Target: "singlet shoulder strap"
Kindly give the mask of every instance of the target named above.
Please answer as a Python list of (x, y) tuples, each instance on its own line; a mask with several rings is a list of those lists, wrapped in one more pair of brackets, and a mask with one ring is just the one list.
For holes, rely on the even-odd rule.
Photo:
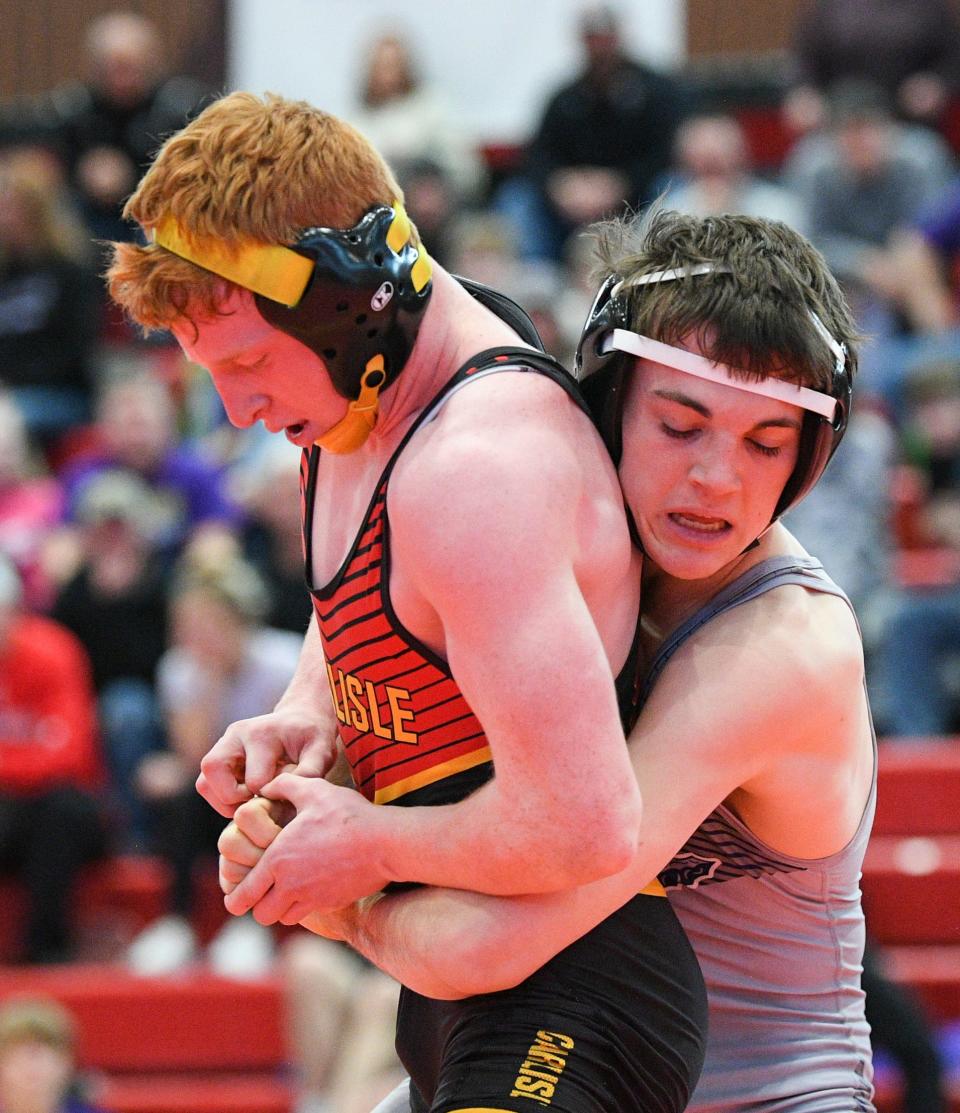
[(757, 563), (728, 585), (670, 634), (658, 651), (638, 686), (638, 706), (642, 706), (663, 670), (673, 655), (687, 639), (714, 617), (752, 600), (774, 588), (793, 584), (840, 597), (849, 604), (849, 600), (841, 588), (830, 579), (821, 562), (814, 558), (789, 555), (766, 559)]
[(533, 372), (545, 375), (560, 385), (586, 414), (590, 414), (579, 392), (576, 381), (554, 357), (522, 347), (500, 347), (484, 350), (460, 367), (423, 409), (404, 436), (384, 468), (379, 487), (388, 479), (399, 457), (416, 432), (436, 417), (443, 405), (459, 390), (473, 382), (489, 375), (508, 370)]
[[(507, 370), (532, 372), (544, 375), (558, 384), (588, 417), (590, 412), (580, 393), (577, 382), (554, 356), (528, 348), (507, 346), (483, 350), (458, 369), (423, 409), (406, 433), (387, 462), (377, 485), (377, 491), (381, 491), (401, 454), (416, 432), (436, 416), (442, 407), (454, 393), (471, 382), (492, 374)], [(301, 469), (304, 480), (306, 510), (310, 511), (320, 450), (317, 445), (305, 451), (305, 459)]]
[(425, 409), (415, 425), (416, 429), (432, 420), (453, 394), (470, 383), (496, 373), (507, 370), (533, 372), (546, 376), (563, 388), (574, 402), (589, 416), (589, 410), (581, 395), (576, 380), (555, 358), (547, 354), (520, 347), (502, 347), (489, 349), (479, 353), (470, 361), (460, 368)]

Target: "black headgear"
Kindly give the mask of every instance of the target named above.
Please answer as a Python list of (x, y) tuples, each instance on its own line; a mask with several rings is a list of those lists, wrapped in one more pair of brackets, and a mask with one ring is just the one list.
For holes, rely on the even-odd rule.
[(429, 263), (423, 250), (410, 241), (410, 226), (402, 209), (379, 205), (370, 209), (355, 226), (345, 230), (316, 227), (303, 231), (290, 247), (314, 262), (313, 272), (298, 304), (291, 307), (258, 293), (254, 296), (260, 314), (273, 327), (294, 337), (323, 359), (336, 391), (350, 400), (358, 399), (364, 374), (372, 358), (383, 356), (383, 389), (396, 379), (409, 358), (432, 287)]
[(375, 205), (349, 230), (315, 227), (303, 231), (292, 246), (247, 243), (234, 245), (191, 237), (171, 215), (162, 219), (152, 231), (156, 244), (253, 292), (259, 313), (272, 327), (289, 334), (323, 359), (337, 392), (351, 401), (346, 416), (317, 442), (334, 453), (357, 450), (375, 424), (379, 392), (398, 377), (409, 357), (432, 289), (430, 257), (413, 241), (412, 227), (400, 201), (392, 206)]
[[(607, 341), (615, 329), (630, 330), (630, 302), (623, 288), (681, 279), (729, 270), (721, 264), (700, 264), (679, 270), (654, 272), (623, 283), (616, 275), (609, 276), (600, 287), (584, 327), (575, 357), (575, 372), (598, 427), (615, 462), (619, 464), (622, 451), (622, 422), (626, 380), (632, 357), (609, 347)], [(812, 323), (829, 347), (834, 358), (829, 394), (837, 403), (832, 419), (804, 409), (797, 463), (783, 490), (771, 521), (775, 521), (813, 488), (839, 445), (848, 424), (851, 401), (851, 381), (844, 348), (832, 338), (818, 317), (811, 312)]]

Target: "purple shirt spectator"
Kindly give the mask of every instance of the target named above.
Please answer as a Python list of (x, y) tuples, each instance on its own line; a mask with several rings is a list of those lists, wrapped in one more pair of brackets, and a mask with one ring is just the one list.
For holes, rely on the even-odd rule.
[[(152, 488), (157, 509), (155, 540), (164, 547), (180, 544), (198, 525), (214, 522), (230, 525), (238, 524), (241, 519), (240, 509), (226, 496), (221, 471), (204, 458), (200, 451), (188, 444), (180, 444), (167, 450), (153, 468), (138, 473)], [(65, 470), (63, 480), (67, 496), (67, 517), (74, 521), (78, 501), (88, 483), (94, 478), (110, 471), (127, 469), (123, 463), (110, 454), (100, 454), (77, 462)]]
[(960, 178), (957, 178), (939, 198), (921, 212), (916, 222), (916, 226), (928, 242), (948, 257), (960, 250)]
[(234, 526), (243, 518), (240, 511), (226, 493), (222, 471), (195, 446), (178, 440), (173, 403), (165, 384), (155, 376), (142, 374), (116, 381), (103, 393), (96, 425), (101, 447), (65, 467), (62, 477), (67, 497), (67, 519), (76, 520), (77, 502), (90, 479), (112, 470), (133, 472), (148, 485), (155, 499), (155, 542), (163, 548), (177, 548), (199, 526), (212, 523)]

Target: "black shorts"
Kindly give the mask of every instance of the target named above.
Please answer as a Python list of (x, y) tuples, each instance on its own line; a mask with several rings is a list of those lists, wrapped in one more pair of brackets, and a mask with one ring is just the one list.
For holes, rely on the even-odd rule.
[(685, 1108), (701, 1071), (706, 1042), (707, 1014), (706, 994), (698, 963), (677, 918), (664, 897), (639, 896), (513, 989), (452, 1002), (429, 999), (403, 988), (398, 1012), (397, 1051), (411, 1078), (412, 1113), (455, 1113), (459, 1111), (534, 1111), (539, 1108), (558, 1113), (678, 1113)]

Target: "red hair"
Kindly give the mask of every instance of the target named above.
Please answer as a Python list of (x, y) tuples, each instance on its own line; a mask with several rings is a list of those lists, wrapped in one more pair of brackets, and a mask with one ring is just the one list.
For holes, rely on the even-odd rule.
[[(187, 235), (197, 240), (214, 239), (227, 246), (253, 241), (268, 244), (290, 244), (308, 226), (350, 228), (374, 203), (389, 204), (403, 196), (386, 162), (360, 133), (339, 119), (304, 102), (269, 94), (262, 98), (239, 91), (215, 101), (184, 128), (166, 141), (123, 211), (148, 231), (166, 216), (173, 216)], [(148, 329), (167, 327), (178, 319), (213, 316), (234, 285), (156, 245), (115, 244), (107, 276), (111, 296), (131, 317)]]

